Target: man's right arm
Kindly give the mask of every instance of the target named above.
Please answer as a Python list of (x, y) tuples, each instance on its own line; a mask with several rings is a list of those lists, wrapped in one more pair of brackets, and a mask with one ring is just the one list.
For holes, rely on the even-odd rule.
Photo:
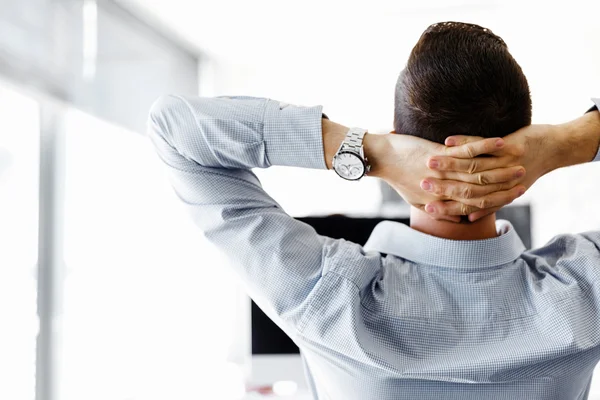
[(600, 113), (597, 108), (600, 107), (600, 99), (594, 99), (596, 106), (584, 115), (570, 122), (557, 126), (557, 140), (555, 141), (556, 147), (556, 159), (553, 166), (557, 169), (561, 167), (580, 164), (592, 161), (600, 161)]

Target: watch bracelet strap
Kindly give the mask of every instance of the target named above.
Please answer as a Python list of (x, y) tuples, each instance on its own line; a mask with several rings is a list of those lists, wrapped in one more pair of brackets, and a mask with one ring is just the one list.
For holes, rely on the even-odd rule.
[(363, 145), (363, 141), (364, 137), (367, 132), (365, 129), (353, 127), (348, 132), (342, 144), (341, 149), (345, 150), (347, 149), (352, 150), (358, 153), (360, 153)]

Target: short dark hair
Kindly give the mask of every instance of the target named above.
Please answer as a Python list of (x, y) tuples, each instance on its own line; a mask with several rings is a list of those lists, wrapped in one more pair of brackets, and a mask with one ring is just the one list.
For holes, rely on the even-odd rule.
[(444, 22), (431, 25), (421, 36), (411, 53), (405, 68), (401, 73), (396, 84), (394, 127), (397, 133), (414, 135), (443, 144), (448, 135), (460, 134), (488, 137), (502, 137), (531, 123), (531, 100), (529, 86), (520, 66), (511, 55), (504, 41), (488, 29), (477, 25), (457, 22)]

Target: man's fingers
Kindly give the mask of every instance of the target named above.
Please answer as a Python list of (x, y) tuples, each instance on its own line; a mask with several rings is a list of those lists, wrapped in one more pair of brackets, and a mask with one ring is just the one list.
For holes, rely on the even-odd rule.
[(462, 172), (446, 172), (442, 174), (442, 177), (447, 180), (466, 182), (479, 185), (485, 185), (501, 183), (507, 183), (512, 182), (512, 186), (514, 186), (527, 174), (524, 168), (520, 166), (514, 166), (516, 167), (502, 168), (471, 174)]
[(499, 210), (502, 207), (496, 207), (494, 208), (475, 211), (474, 213), (470, 213), (468, 218), (470, 222), (473, 222), (478, 220), (482, 218)]
[(483, 209), (491, 206), (481, 202), (484, 199), (491, 194), (498, 192), (506, 191), (516, 186), (516, 182), (509, 182), (481, 185), (449, 180), (441, 180), (433, 178), (427, 178), (422, 181), (420, 185), (422, 189), (444, 199), (449, 199), (462, 202), (469, 205), (473, 205)]
[(468, 205), (474, 205), (481, 209), (491, 208), (496, 207), (501, 207), (511, 203), (516, 199), (521, 196), (525, 193), (526, 189), (523, 185), (519, 185), (509, 190), (495, 192), (481, 198), (472, 200), (467, 202)]
[(459, 202), (455, 201), (437, 201), (426, 205), (425, 209), (429, 214), (438, 215), (468, 215), (484, 209), (488, 209), (505, 206), (513, 201), (525, 193), (526, 187), (519, 185), (511, 189), (495, 192), (479, 198), (471, 199), (464, 199)]
[[(461, 221), (461, 216), (457, 215), (432, 215), (430, 214), (431, 217), (438, 220), (444, 220), (457, 223)], [(425, 207), (426, 206), (422, 205), (420, 206), (416, 207), (422, 210), (425, 211)]]
[(477, 136), (457, 135), (453, 135), (455, 136), (450, 136), (446, 138), (445, 143), (446, 146), (450, 147), (455, 146), (459, 146), (463, 145), (467, 143), (479, 141), (485, 139), (485, 138)]
[(498, 138), (483, 139), (466, 143), (459, 146), (445, 147), (447, 156), (458, 158), (473, 158), (485, 154), (492, 154), (501, 150), (504, 146), (504, 139), (496, 137)]
[(481, 157), (469, 159), (457, 158), (445, 156), (431, 156), (427, 163), (428, 167), (433, 170), (444, 171), (465, 172), (471, 174), (477, 172), (506, 167), (507, 160), (499, 157)]
[(474, 206), (469, 206), (459, 202), (455, 201), (444, 201), (440, 200), (430, 203), (425, 206), (425, 211), (432, 217), (436, 219), (443, 219), (444, 217), (453, 215), (455, 216), (464, 215), (468, 215), (482, 210)]
[[(517, 143), (513, 142), (507, 144), (505, 140), (504, 146), (492, 152), (494, 156), (502, 156), (508, 154), (514, 156), (519, 156), (523, 155), (525, 151), (525, 146), (521, 143)], [(484, 138), (477, 136), (456, 135), (448, 137), (445, 141), (445, 145), (449, 147), (455, 147), (464, 145), (468, 143), (472, 143), (484, 140)], [(521, 128), (526, 130), (527, 128)]]
[(471, 174), (478, 172), (486, 171), (500, 168), (504, 168), (516, 166), (514, 158), (502, 157), (478, 157), (470, 159), (464, 159), (445, 156), (431, 156), (427, 163), (428, 168), (439, 171), (444, 171), (463, 172)]

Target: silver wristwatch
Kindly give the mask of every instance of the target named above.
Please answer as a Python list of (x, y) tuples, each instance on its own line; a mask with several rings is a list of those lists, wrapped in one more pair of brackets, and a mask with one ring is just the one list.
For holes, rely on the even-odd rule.
[(334, 157), (332, 162), (333, 168), (338, 175), (344, 179), (355, 181), (360, 179), (371, 169), (367, 159), (364, 155), (363, 140), (367, 130), (355, 127), (350, 129), (340, 147)]

